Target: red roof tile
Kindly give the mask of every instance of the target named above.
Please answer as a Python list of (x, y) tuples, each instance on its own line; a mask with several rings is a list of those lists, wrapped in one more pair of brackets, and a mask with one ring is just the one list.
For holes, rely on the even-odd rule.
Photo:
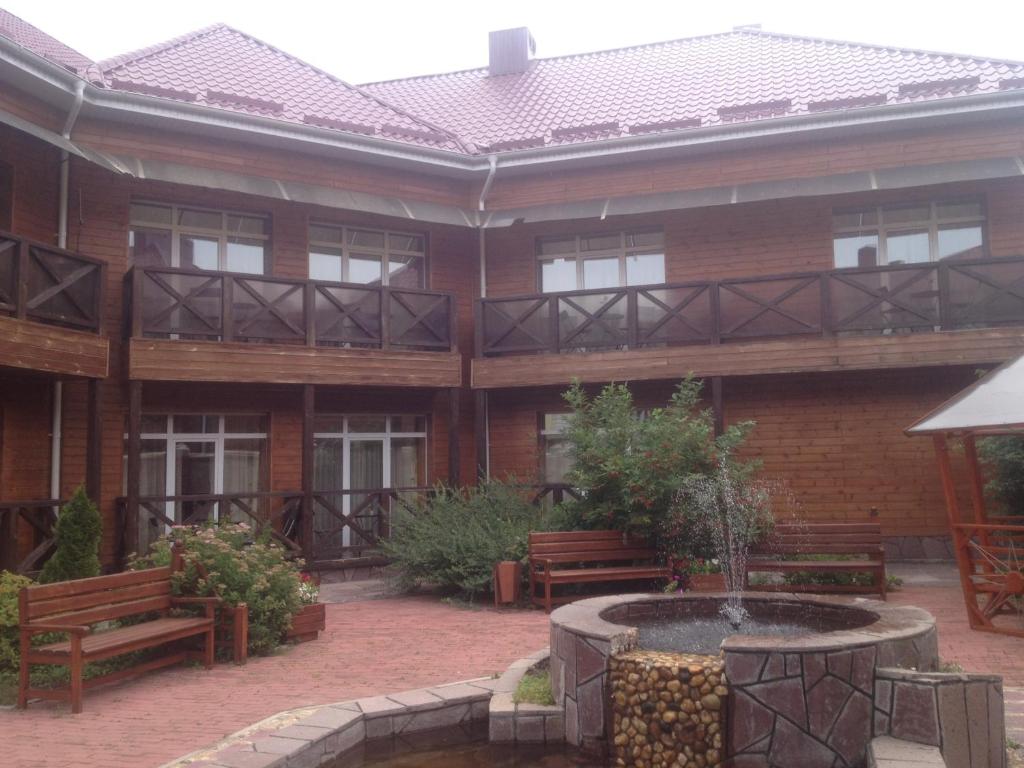
[(363, 91), (257, 39), (225, 25), (219, 24), (159, 44), (98, 63), (106, 82), (113, 88), (219, 108), (252, 116), (268, 117), (295, 123), (320, 126), (362, 135), (375, 135), (395, 141), (458, 152), (474, 151), (449, 131), (385, 103), (380, 96)]
[(43, 32), (19, 17), (3, 9), (0, 9), (0, 35), (8, 38), (17, 44), (78, 74), (83, 74), (93, 65), (92, 61), (80, 53)]
[(490, 77), (486, 68), (368, 84), (362, 87), (428, 120), (439, 122), (485, 151), (511, 151), (525, 142), (534, 147), (541, 136), (547, 144), (575, 143), (623, 136), (879, 105), (942, 99), (1021, 86), (1024, 63), (842, 42), (748, 30), (592, 53), (535, 60), (525, 73)]

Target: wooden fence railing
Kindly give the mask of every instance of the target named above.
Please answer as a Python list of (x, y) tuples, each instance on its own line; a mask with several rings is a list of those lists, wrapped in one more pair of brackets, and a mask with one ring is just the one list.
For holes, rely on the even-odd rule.
[[(66, 501), (57, 499), (44, 500), (0, 501), (0, 570), (8, 570), (22, 574), (33, 573), (39, 570), (55, 545), (54, 528), (60, 508)], [(31, 533), (27, 538), (32, 542), (32, 547), (27, 555), (19, 557), (19, 544), (24, 538), (18, 535), (17, 529), (23, 523), (30, 527)]]
[(0, 231), (0, 312), (18, 318), (99, 333), (102, 328), (103, 300), (106, 266), (104, 262), (6, 232)]
[(577, 291), (478, 300), (476, 308), (476, 356), (572, 352), (698, 344), (717, 344), (740, 340), (848, 334), (936, 331), (1024, 323), (1024, 257), (1005, 257), (837, 270), (739, 279)]
[(268, 276), (176, 268), (134, 267), (126, 277), (126, 293), (131, 293), (128, 333), (135, 338), (177, 338), (365, 348), (447, 351), (456, 349), (456, 313), (454, 296), (450, 293), (411, 289), (284, 279)]

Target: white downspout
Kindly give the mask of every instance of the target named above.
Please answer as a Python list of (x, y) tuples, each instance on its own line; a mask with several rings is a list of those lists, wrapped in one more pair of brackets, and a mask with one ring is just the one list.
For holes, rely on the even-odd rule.
[[(478, 228), (479, 271), (480, 275), (480, 299), (485, 298), (487, 293), (486, 238), (486, 229), (482, 220)], [(484, 447), (483, 445), (485, 475), (488, 480), (491, 476), (490, 459), (489, 398), (485, 390), (483, 395), (484, 411)], [(478, 200), (478, 211), (483, 213), (486, 209), (486, 199), (497, 171), (497, 158), (494, 154), (488, 157), (490, 167)]]
[[(61, 494), (62, 413), (62, 398), (63, 390), (62, 381), (54, 381), (52, 413), (50, 470), (50, 499), (59, 499)], [(62, 149), (60, 156), (58, 230), (57, 234), (58, 248), (67, 249), (69, 181), (69, 153)], [(62, 135), (66, 139), (70, 139), (71, 132), (79, 114), (84, 96), (85, 83), (81, 81), (76, 84), (75, 98), (67, 117)]]

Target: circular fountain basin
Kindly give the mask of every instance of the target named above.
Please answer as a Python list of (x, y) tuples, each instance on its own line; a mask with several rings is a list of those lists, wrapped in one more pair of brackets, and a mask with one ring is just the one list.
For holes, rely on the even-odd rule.
[[(804, 753), (814, 753), (809, 765), (858, 764), (872, 733), (872, 718), (890, 705), (882, 700), (889, 695), (882, 683), (876, 688), (876, 668), (899, 667), (928, 671), (938, 666), (935, 620), (925, 610), (857, 597), (745, 592), (741, 600), (753, 622), (735, 633), (718, 612), (730, 596), (724, 593), (638, 594), (592, 598), (562, 607), (551, 614), (551, 672), (554, 697), (565, 707), (567, 742), (590, 751), (607, 751), (609, 733), (616, 732), (610, 692), (617, 682), (609, 670), (628, 666), (637, 681), (627, 682), (627, 709), (633, 695), (641, 695), (645, 679), (661, 694), (658, 680), (680, 675), (667, 706), (673, 710), (679, 690), (699, 703), (708, 685), (700, 666), (725, 673), (707, 703), (725, 715), (710, 721), (697, 705), (690, 719), (703, 717), (710, 738), (712, 729), (721, 736), (721, 758), (749, 754), (751, 765), (769, 764), (763, 751), (769, 744), (777, 764), (797, 764)], [(704, 662), (691, 655), (704, 652)]]

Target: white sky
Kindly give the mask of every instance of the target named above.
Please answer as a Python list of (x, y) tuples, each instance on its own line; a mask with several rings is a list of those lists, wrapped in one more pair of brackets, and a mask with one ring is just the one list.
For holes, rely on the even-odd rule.
[(537, 41), (537, 56), (550, 56), (611, 48), (729, 30), (735, 25), (761, 23), (766, 30), (924, 49), (1024, 60), (1024, 2), (1013, 0), (956, 1), (858, 0), (854, 2), (808, 2), (748, 0), (654, 2), (650, 0), (479, 0), (472, 2), (447, 0), (337, 0), (328, 3), (305, 0), (170, 0), (166, 2), (113, 2), (109, 0), (0, 0), (0, 5), (95, 60), (156, 43), (221, 20), (353, 83), (483, 66), (487, 60), (487, 31), (527, 25)]

